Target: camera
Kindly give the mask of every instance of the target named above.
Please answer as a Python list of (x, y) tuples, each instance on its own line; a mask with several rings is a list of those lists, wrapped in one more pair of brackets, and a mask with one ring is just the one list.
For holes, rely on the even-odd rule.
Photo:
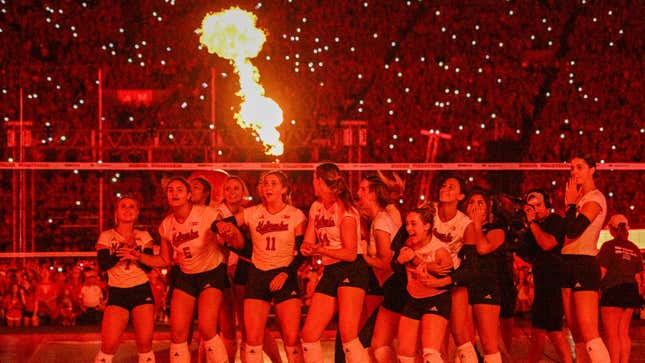
[(527, 216), (523, 208), (527, 205), (523, 199), (516, 197), (500, 193), (492, 196), (492, 207), (491, 211), (496, 221), (504, 226), (507, 236), (506, 241), (509, 242), (516, 243), (524, 241), (526, 236), (529, 232)]

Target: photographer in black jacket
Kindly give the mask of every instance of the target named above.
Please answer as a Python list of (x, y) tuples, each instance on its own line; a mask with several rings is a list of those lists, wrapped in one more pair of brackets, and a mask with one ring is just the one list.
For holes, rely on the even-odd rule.
[(538, 362), (542, 357), (547, 334), (558, 353), (561, 362), (568, 363), (572, 362), (572, 354), (567, 341), (563, 333), (563, 309), (560, 282), (561, 267), (562, 261), (560, 253), (564, 240), (565, 234), (564, 219), (557, 214), (551, 213), (548, 195), (543, 190), (535, 189), (528, 192), (524, 200), (525, 204), (523, 209), (526, 215), (527, 225), (527, 230), (524, 234), (523, 246), (518, 252), (521, 257), (533, 265), (534, 284), (535, 288), (534, 299), (532, 307), (532, 337), (529, 352), (529, 363)]

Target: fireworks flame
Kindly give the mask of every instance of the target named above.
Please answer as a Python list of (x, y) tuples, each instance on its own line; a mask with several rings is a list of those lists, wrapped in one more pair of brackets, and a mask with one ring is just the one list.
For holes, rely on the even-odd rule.
[(239, 112), (235, 114), (236, 121), (242, 128), (250, 128), (256, 133), (263, 144), (267, 155), (282, 155), (284, 147), (280, 139), (280, 135), (276, 128), (283, 122), (282, 108), (272, 99), (264, 96), (265, 90), (259, 82), (260, 75), (258, 69), (249, 61), (258, 55), (266, 39), (265, 33), (255, 26), (257, 18), (254, 14), (236, 7), (224, 11), (206, 14), (202, 22), (200, 42), (207, 47), (208, 51), (228, 60), (233, 65), (235, 72), (239, 75), (240, 89), (236, 94), (242, 98)]

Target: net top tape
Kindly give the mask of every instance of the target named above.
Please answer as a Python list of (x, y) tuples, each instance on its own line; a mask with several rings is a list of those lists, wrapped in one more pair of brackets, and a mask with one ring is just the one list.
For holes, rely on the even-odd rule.
[[(75, 163), (61, 162), (0, 162), (0, 170), (98, 170), (165, 171), (202, 171), (225, 170), (261, 170), (276, 169), (296, 171), (312, 171), (320, 163), (278, 163), (266, 162), (198, 163), (118, 163), (84, 162)], [(389, 170), (394, 171), (430, 171), (453, 170), (505, 170), (509, 171), (528, 170), (553, 170), (566, 171), (570, 169), (570, 165), (566, 163), (520, 162), (516, 163), (336, 163), (342, 170), (353, 171)], [(645, 163), (598, 163), (597, 170), (612, 170), (628, 171), (645, 170)]]

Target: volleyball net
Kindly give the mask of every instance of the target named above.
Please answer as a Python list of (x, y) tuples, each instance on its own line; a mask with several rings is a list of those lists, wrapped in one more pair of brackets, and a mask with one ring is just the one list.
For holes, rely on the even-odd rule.
[[(114, 202), (120, 195), (135, 194), (142, 201), (138, 227), (150, 231), (154, 238), (159, 223), (168, 212), (164, 187), (165, 181), (174, 176), (205, 176), (213, 186), (211, 199), (217, 201), (223, 199), (223, 184), (227, 174), (238, 175), (245, 181), (250, 192), (249, 204), (257, 203), (257, 182), (262, 172), (274, 169), (283, 170), (288, 176), (292, 185), (292, 199), (294, 205), (306, 211), (315, 198), (312, 185), (312, 173), (318, 163), (274, 163), (270, 162), (200, 163), (20, 162), (0, 162), (0, 198), (6, 202), (0, 204), (0, 216), (4, 222), (0, 224), (0, 261), (5, 258), (81, 258), (93, 255), (94, 245), (100, 231), (114, 226)], [(569, 176), (569, 165), (565, 163), (521, 162), (517, 163), (339, 163), (353, 191), (357, 190), (361, 177), (381, 170), (386, 176), (396, 173), (405, 181), (405, 191), (396, 202), (404, 212), (422, 201), (437, 198), (439, 181), (446, 175), (456, 175), (465, 180), (468, 187), (481, 186), (497, 192), (520, 197), (526, 190), (540, 187), (552, 196), (555, 211), (563, 209), (563, 191)], [(645, 163), (598, 163), (596, 183), (607, 198), (609, 212), (626, 214), (634, 228), (645, 226), (643, 184), (645, 180)]]

